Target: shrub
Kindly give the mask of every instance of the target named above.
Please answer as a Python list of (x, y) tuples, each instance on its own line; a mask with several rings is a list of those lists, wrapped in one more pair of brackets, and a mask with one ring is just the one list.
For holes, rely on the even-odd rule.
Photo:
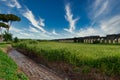
[(16, 43), (20, 40), (16, 37), (14, 39), (15, 44)]
[(12, 41), (12, 34), (5, 31), (3, 35), (4, 41)]

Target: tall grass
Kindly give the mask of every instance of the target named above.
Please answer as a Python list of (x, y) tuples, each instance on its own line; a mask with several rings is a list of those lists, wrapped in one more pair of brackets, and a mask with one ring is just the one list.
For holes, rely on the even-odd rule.
[(103, 72), (104, 73), (109, 75), (116, 74), (120, 73), (120, 45), (105, 45), (101, 44), (103, 45), (97, 44), (88, 44), (72, 43), (65, 43), (49, 42), (45, 42), (29, 41), (25, 41), (24, 43), (24, 41), (19, 43), (12, 45), (17, 48), (22, 48), (30, 51), (35, 53), (36, 55), (44, 57), (47, 61), (59, 61), (68, 62), (66, 63), (71, 64), (78, 67), (85, 66), (87, 66), (91, 68), (96, 68)]

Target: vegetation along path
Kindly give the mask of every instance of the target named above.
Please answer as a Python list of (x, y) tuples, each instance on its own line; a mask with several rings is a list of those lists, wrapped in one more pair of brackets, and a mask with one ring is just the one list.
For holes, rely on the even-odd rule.
[(62, 79), (56, 75), (51, 71), (46, 68), (39, 65), (27, 57), (17, 51), (13, 49), (13, 50), (10, 51), (9, 54), (10, 57), (13, 58), (13, 59), (18, 65), (25, 73), (30, 79), (31, 80), (64, 80)]

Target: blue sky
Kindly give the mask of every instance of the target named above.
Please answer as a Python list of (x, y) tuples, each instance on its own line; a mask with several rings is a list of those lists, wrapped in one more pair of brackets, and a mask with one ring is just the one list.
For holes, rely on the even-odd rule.
[(10, 32), (14, 35), (12, 36), (16, 36), (20, 38), (41, 39), (55, 39), (62, 38), (75, 37), (79, 37), (95, 35), (105, 36), (107, 34), (115, 34), (120, 33), (120, 0), (0, 0), (0, 13), (2, 14), (4, 13), (8, 14), (10, 13), (15, 14), (20, 17), (21, 17), (21, 21), (19, 22), (14, 22), (11, 27), (10, 30)]

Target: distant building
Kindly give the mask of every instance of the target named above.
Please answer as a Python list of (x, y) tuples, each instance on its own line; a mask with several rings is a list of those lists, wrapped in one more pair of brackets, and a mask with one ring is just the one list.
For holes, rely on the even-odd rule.
[(106, 37), (100, 37), (100, 43), (105, 43)]
[(68, 38), (66, 39), (59, 39), (59, 42), (74, 42), (73, 38)]
[(89, 36), (82, 38), (84, 39), (84, 43), (94, 43), (99, 41), (100, 40), (100, 36)]
[(70, 38), (62, 39), (56, 39), (52, 41), (66, 42), (73, 42), (86, 43), (100, 43), (113, 44), (120, 44), (120, 34), (111, 34), (109, 35), (105, 36), (107, 37), (93, 36), (79, 37)]
[(113, 35), (107, 35), (106, 38), (107, 43), (111, 44), (111, 43), (115, 42), (114, 41), (117, 37), (117, 35), (115, 34), (111, 34)]

